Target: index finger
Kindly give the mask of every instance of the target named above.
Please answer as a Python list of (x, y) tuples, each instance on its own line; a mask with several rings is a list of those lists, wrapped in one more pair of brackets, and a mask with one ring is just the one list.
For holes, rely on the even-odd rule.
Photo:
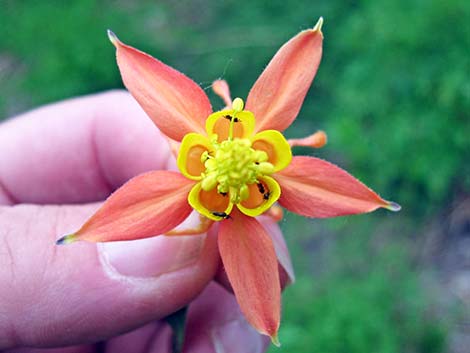
[(77, 98), (45, 106), (21, 115), (0, 125), (0, 204), (33, 203), (82, 203), (102, 200), (127, 180), (134, 176), (150, 170), (166, 169), (170, 153), (167, 141), (131, 96), (126, 91), (111, 91), (104, 93)]

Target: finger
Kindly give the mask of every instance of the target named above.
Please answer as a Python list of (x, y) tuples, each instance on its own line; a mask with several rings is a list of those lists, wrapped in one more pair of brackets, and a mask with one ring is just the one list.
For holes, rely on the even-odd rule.
[(80, 345), (82, 346), (64, 347), (52, 349), (30, 348), (20, 348), (3, 351), (1, 353), (93, 353), (97, 350), (91, 345)]
[(172, 353), (172, 334), (170, 326), (158, 320), (157, 322), (153, 322), (124, 335), (121, 335), (108, 341), (106, 345), (106, 353)]
[(163, 236), (128, 242), (96, 244), (79, 242), (71, 245), (59, 247), (53, 244), (57, 236), (75, 229), (95, 210), (97, 206), (45, 206), (19, 205), (14, 207), (0, 206), (0, 299), (0, 349), (25, 346), (40, 347), (56, 347), (102, 340), (130, 330), (153, 320), (163, 317), (185, 305), (195, 297), (213, 277), (219, 260), (217, 250), (215, 234), (173, 238)]
[(110, 92), (73, 99), (46, 106), (21, 115), (0, 125), (0, 204), (29, 203), (72, 203), (91, 202), (104, 199), (114, 190), (130, 178), (145, 171), (165, 168), (170, 154), (166, 140), (130, 95), (122, 90)]
[(218, 284), (213, 281), (189, 307), (186, 328), (186, 332), (183, 353), (216, 353), (220, 352), (243, 353), (260, 353), (264, 352), (269, 344), (269, 338), (258, 333), (246, 322), (236, 302), (235, 297)]

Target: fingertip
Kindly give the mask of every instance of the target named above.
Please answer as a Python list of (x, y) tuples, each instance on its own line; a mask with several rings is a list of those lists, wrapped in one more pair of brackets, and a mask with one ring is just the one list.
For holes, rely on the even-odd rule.
[(188, 312), (188, 317), (186, 327), (186, 334), (183, 353), (214, 353), (219, 352), (244, 353), (248, 352), (253, 353), (264, 353), (269, 343), (269, 337), (260, 334), (248, 324), (242, 314), (234, 296), (216, 283), (212, 282), (190, 306)]
[(7, 190), (10, 197), (16, 203), (69, 203), (92, 202), (106, 198), (110, 193), (134, 176), (152, 170), (165, 169), (170, 155), (170, 151), (167, 141), (128, 92), (121, 90), (115, 90), (72, 99), (48, 105), (23, 114), (0, 126), (0, 165), (10, 166), (0, 170), (0, 188)]
[[(151, 237), (140, 248), (128, 249), (122, 246), (121, 261), (131, 262), (147, 261), (142, 252), (161, 261), (148, 262), (148, 267), (144, 269), (134, 268), (123, 273), (122, 269), (110, 268), (120, 259), (102, 258), (100, 248), (93, 243), (81, 242), (71, 247), (58, 247), (54, 245), (58, 233), (65, 233), (70, 229), (77, 229), (96, 207), (86, 206), (53, 206), (20, 205), (0, 211), (0, 239), (7, 244), (8, 254), (0, 271), (0, 348), (10, 348), (16, 345), (33, 346), (63, 346), (105, 339), (163, 317), (186, 305), (198, 295), (213, 277), (218, 263), (217, 243), (213, 234), (208, 235), (205, 240), (201, 237), (162, 238), (157, 245)], [(10, 341), (8, 335), (14, 321), (15, 341)], [(59, 239), (59, 243), (65, 243), (76, 234), (72, 233)]]

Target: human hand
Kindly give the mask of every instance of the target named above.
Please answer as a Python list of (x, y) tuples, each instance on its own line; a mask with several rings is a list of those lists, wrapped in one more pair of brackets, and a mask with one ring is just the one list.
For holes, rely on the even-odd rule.
[[(245, 322), (232, 295), (216, 282), (210, 283), (216, 275), (220, 283), (225, 283), (221, 274), (215, 234), (187, 237), (157, 237), (129, 242), (95, 244), (80, 243), (58, 248), (54, 243), (58, 236), (77, 229), (96, 209), (100, 201), (133, 176), (149, 170), (173, 168), (174, 162), (165, 139), (127, 93), (117, 91), (62, 102), (38, 109), (0, 125), (0, 206), (0, 257), (0, 349), (12, 349), (7, 352), (43, 352), (37, 349), (20, 347), (71, 347), (54, 350), (60, 352), (171, 352), (171, 329), (160, 319), (190, 303), (184, 352), (220, 352), (263, 352), (268, 344), (266, 338), (259, 335)], [(284, 283), (292, 270), (279, 228), (265, 216), (263, 223), (273, 238), (284, 269)], [(98, 345), (92, 343), (106, 340)]]

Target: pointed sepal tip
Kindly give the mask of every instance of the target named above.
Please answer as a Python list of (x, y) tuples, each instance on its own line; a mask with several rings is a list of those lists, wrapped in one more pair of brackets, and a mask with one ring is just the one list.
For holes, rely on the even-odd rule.
[(77, 240), (75, 234), (70, 234), (62, 237), (56, 241), (56, 245), (66, 245), (74, 242)]
[(390, 201), (386, 207), (385, 205), (385, 208), (391, 211), (396, 212), (400, 211), (402, 207), (398, 203), (391, 201)]
[(270, 337), (271, 338), (271, 342), (277, 347), (280, 347), (281, 345), (280, 341), (279, 340), (277, 332), (276, 334)]
[(117, 36), (116, 36), (114, 32), (109, 29), (108, 28), (107, 33), (108, 37), (111, 42), (114, 46), (117, 46), (119, 40)]
[(320, 17), (317, 22), (315, 26), (313, 27), (313, 31), (320, 31), (320, 33), (322, 28), (323, 22), (324, 22), (323, 17)]

